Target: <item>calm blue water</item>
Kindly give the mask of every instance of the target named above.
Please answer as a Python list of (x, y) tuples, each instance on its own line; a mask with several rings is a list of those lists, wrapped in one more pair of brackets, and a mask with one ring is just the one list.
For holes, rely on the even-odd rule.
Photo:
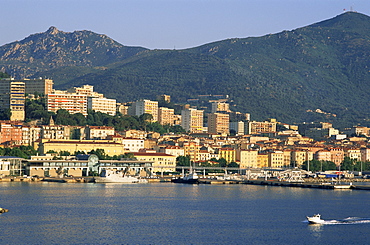
[[(163, 183), (136, 185), (114, 184), (20, 183), (9, 182), (0, 184), (0, 207), (7, 208), (11, 211), (0, 215), (0, 244), (370, 244), (370, 191), (336, 190), (324, 190), (263, 186), (235, 185), (191, 185), (168, 183)], [(320, 225), (308, 225), (304, 216), (320, 213), (323, 219), (339, 221), (332, 224)], [(340, 221), (349, 217), (356, 222), (344, 222)]]

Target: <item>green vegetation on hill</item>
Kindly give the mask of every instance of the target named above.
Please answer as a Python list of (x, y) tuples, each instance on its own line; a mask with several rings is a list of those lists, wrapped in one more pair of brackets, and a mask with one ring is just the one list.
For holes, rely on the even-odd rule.
[[(37, 70), (27, 69), (40, 76), (46, 76), (54, 79), (57, 88), (66, 88), (87, 84), (94, 85), (95, 90), (104, 94), (109, 98), (116, 98), (120, 103), (140, 99), (154, 99), (157, 94), (169, 94), (175, 103), (184, 103), (187, 99), (206, 94), (228, 94), (233, 101), (236, 110), (251, 114), (252, 120), (263, 120), (267, 118), (276, 118), (280, 121), (290, 123), (315, 120), (332, 122), (335, 127), (347, 127), (359, 124), (370, 126), (369, 87), (370, 77), (369, 67), (370, 61), (370, 17), (356, 12), (347, 12), (331, 19), (295, 30), (251, 38), (235, 38), (207, 44), (195, 48), (180, 50), (171, 50), (120, 49), (119, 45), (100, 35), (84, 32), (79, 33), (80, 40), (71, 34), (50, 30), (40, 36), (31, 36), (27, 39), (43, 37), (39, 40), (55, 40), (59, 38), (70, 40), (69, 45), (61, 46), (61, 54), (66, 53), (68, 58), (56, 63), (57, 59), (48, 59), (48, 68), (41, 66)], [(5, 45), (0, 49), (0, 67), (7, 69), (12, 73), (19, 64), (19, 57), (14, 50), (12, 58), (3, 56), (4, 52), (13, 46)], [(49, 58), (56, 54), (50, 50), (47, 54), (37, 53), (32, 63), (22, 59), (22, 65), (32, 67), (43, 58)], [(81, 51), (89, 47), (94, 51), (94, 55), (88, 55), (74, 48), (82, 39), (89, 45), (80, 45)], [(104, 43), (105, 49), (111, 44), (114, 56), (93, 45), (92, 41)], [(20, 41), (29, 58), (27, 42)], [(318, 113), (315, 109), (320, 109), (323, 113)], [(125, 55), (125, 50), (130, 54)]]

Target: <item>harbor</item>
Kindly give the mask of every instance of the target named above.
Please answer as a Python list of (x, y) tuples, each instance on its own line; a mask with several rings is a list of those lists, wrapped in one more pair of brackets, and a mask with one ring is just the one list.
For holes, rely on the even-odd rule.
[[(274, 178), (270, 179), (268, 178), (264, 179), (260, 178), (256, 179), (245, 179), (240, 177), (238, 178), (214, 178), (211, 177), (207, 178), (199, 178), (198, 183), (196, 184), (219, 185), (233, 185), (237, 184), (254, 185), (272, 186), (287, 187), (304, 188), (327, 189), (340, 189), (363, 190), (370, 190), (370, 184), (366, 185), (370, 182), (370, 180), (366, 179), (346, 179), (342, 180), (343, 184), (342, 186), (348, 186), (348, 188), (335, 188), (339, 185), (331, 180), (333, 179), (309, 179), (305, 181), (296, 182), (282, 181)], [(0, 178), (0, 182), (46, 182), (69, 183), (94, 183), (95, 181), (94, 177), (65, 177), (61, 178), (55, 177), (21, 177), (17, 176), (15, 177), (8, 177)], [(148, 183), (167, 183), (173, 181), (173, 177), (169, 176), (164, 177), (154, 178), (148, 178), (146, 179)]]

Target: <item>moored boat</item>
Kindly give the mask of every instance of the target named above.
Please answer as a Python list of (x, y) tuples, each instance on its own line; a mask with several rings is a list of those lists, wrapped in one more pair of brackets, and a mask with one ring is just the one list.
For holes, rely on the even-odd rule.
[(199, 177), (196, 172), (191, 169), (190, 173), (187, 175), (183, 177), (177, 178), (172, 180), (172, 182), (176, 183), (180, 183), (195, 184), (199, 184)]
[(105, 176), (99, 177), (95, 177), (94, 179), (96, 183), (147, 183), (148, 181), (144, 179), (141, 179), (133, 176), (125, 175), (122, 171), (118, 171), (108, 170), (105, 172)]

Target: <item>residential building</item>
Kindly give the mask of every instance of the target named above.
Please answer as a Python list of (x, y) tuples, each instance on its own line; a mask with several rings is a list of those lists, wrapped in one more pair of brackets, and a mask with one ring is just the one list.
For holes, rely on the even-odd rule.
[(144, 114), (151, 114), (153, 118), (152, 121), (154, 122), (158, 121), (158, 101), (144, 100), (139, 100), (135, 102), (133, 102), (128, 111), (130, 116), (131, 115), (135, 116), (140, 116)]
[(353, 160), (360, 161), (361, 161), (361, 150), (358, 148), (345, 148), (344, 151), (344, 157), (347, 157)]
[(86, 126), (85, 130), (86, 132), (86, 139), (90, 140), (95, 139), (101, 140), (102, 139), (108, 139), (106, 138), (110, 135), (114, 135), (115, 134), (115, 130), (114, 127), (102, 126)]
[(229, 116), (228, 114), (216, 113), (210, 113), (212, 114), (208, 114), (208, 133), (213, 134), (219, 134), (228, 135), (229, 133)]
[(128, 115), (129, 105), (125, 103), (117, 103), (116, 106), (117, 108), (115, 109), (123, 115)]
[(292, 167), (300, 167), (302, 166), (304, 162), (313, 160), (313, 152), (308, 151), (294, 150), (292, 151), (291, 152), (291, 159)]
[(249, 122), (245, 122), (245, 128), (244, 133), (247, 134), (256, 134), (271, 133), (275, 133), (276, 131), (276, 127), (277, 123), (275, 122), (263, 121), (265, 122), (250, 121)]
[(314, 155), (314, 159), (320, 161), (331, 161), (331, 152), (328, 150), (318, 150), (320, 151), (316, 151)]
[(34, 142), (36, 142), (39, 138), (40, 140), (41, 132), (41, 127), (29, 126), (22, 126), (22, 145), (33, 146)]
[(370, 160), (370, 149), (368, 148), (362, 148), (360, 149), (361, 155), (361, 161), (364, 162), (369, 162)]
[(268, 167), (275, 168), (280, 168), (284, 167), (284, 155), (283, 151), (273, 151), (268, 153)]
[(16, 81), (12, 79), (2, 79), (0, 82), (0, 110), (10, 110), (11, 115), (10, 118), (11, 121), (24, 121), (25, 117), (25, 83), (20, 81)]
[(233, 130), (237, 136), (242, 135), (244, 135), (244, 123), (243, 121), (240, 121), (236, 122), (230, 122), (229, 125), (230, 133)]
[(188, 142), (183, 142), (184, 156), (188, 156), (190, 157), (190, 161), (195, 162), (195, 161), (199, 161), (198, 156), (199, 158), (199, 152), (201, 147), (199, 143), (192, 141)]
[(23, 79), (19, 81), (26, 83), (25, 84), (25, 93), (28, 94), (33, 94), (37, 93), (41, 95), (44, 95), (51, 94), (53, 90), (53, 80), (49, 79), (39, 78), (37, 79)]
[(52, 94), (48, 94), (47, 97), (47, 110), (55, 113), (60, 109), (65, 109), (71, 114), (73, 114), (80, 113), (87, 117), (87, 96), (85, 95), (78, 94), (72, 93), (74, 94), (63, 92), (65, 91), (54, 91), (54, 93)]
[(223, 102), (213, 102), (212, 104), (211, 102), (212, 109), (211, 107), (211, 111), (212, 113), (223, 112), (230, 112), (230, 108), (229, 103)]
[(242, 150), (238, 149), (236, 152), (236, 160), (239, 162), (240, 166), (241, 169), (250, 168), (257, 168), (258, 166), (258, 151), (254, 150)]
[(116, 101), (115, 99), (111, 99), (95, 97), (87, 97), (87, 108), (96, 112), (106, 113), (107, 114), (112, 116), (116, 115)]
[(162, 125), (168, 125), (173, 126), (174, 124), (174, 109), (172, 109), (164, 107), (159, 107), (158, 110), (158, 122)]
[(163, 153), (151, 152), (133, 152), (133, 153), (135, 157), (138, 161), (151, 161), (153, 162), (152, 167), (152, 172), (172, 172), (176, 170), (176, 156), (171, 155)]
[(269, 163), (269, 155), (265, 153), (258, 153), (257, 158), (257, 167), (260, 168), (267, 168)]
[(22, 143), (22, 128), (21, 126), (12, 124), (10, 121), (0, 121), (0, 144), (7, 144), (18, 145)]
[(194, 133), (202, 133), (203, 131), (203, 110), (199, 110), (191, 108), (186, 109), (182, 110), (181, 114), (182, 122), (181, 120), (181, 125), (187, 132)]
[(219, 148), (218, 151), (219, 159), (223, 158), (225, 159), (227, 163), (236, 162), (236, 150), (232, 148)]
[(331, 161), (335, 163), (338, 166), (343, 162), (344, 158), (344, 150), (341, 148), (329, 148), (328, 150), (330, 151), (331, 155)]

